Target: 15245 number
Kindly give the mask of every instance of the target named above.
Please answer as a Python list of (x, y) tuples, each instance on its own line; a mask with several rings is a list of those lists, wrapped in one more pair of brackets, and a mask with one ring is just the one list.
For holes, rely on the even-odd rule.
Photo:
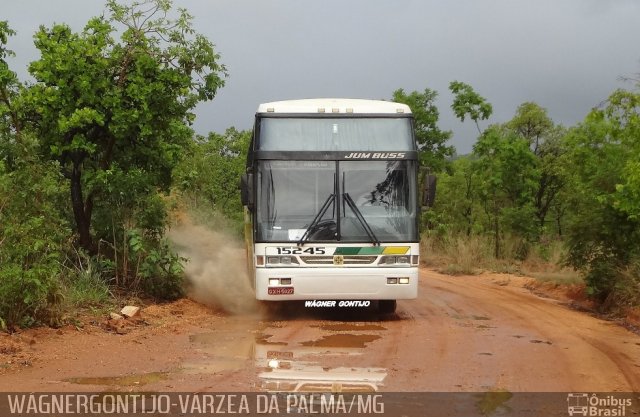
[(277, 247), (276, 249), (278, 255), (296, 255), (303, 254), (318, 255), (322, 255), (326, 253), (325, 248), (323, 247), (311, 247), (307, 248), (293, 247)]

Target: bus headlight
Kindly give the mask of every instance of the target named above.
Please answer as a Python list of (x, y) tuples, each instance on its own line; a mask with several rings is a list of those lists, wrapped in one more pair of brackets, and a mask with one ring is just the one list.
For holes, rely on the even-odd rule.
[(411, 256), (382, 256), (377, 264), (384, 266), (392, 266), (396, 265), (403, 266), (409, 266), (411, 261)]
[(398, 283), (401, 284), (409, 284), (409, 277), (399, 277), (398, 279)]
[(407, 264), (407, 266), (410, 262), (410, 257), (408, 256), (397, 256), (396, 259), (396, 263), (401, 264)]
[(396, 263), (396, 257), (394, 256), (386, 256), (382, 258), (380, 262), (381, 264), (392, 265)]
[(284, 266), (299, 265), (299, 263), (296, 257), (288, 256), (267, 256), (267, 266)]

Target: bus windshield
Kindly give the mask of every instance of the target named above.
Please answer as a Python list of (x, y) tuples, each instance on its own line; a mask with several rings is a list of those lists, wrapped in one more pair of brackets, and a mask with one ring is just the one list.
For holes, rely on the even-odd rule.
[(306, 242), (329, 242), (333, 241), (356, 242), (405, 242), (418, 240), (416, 220), (417, 209), (415, 176), (416, 162), (407, 160), (383, 161), (259, 161), (257, 168), (257, 241), (270, 242), (298, 242), (304, 237)]
[(404, 151), (415, 150), (412, 133), (411, 121), (408, 117), (392, 118), (346, 118), (262, 118), (260, 124), (260, 140), (258, 145), (260, 150), (279, 151), (332, 151), (343, 150), (374, 151)]

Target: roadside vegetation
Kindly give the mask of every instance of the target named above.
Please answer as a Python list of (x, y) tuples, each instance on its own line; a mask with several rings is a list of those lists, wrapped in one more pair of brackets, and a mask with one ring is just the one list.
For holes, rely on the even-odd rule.
[(424, 213), (426, 260), (440, 265), (443, 271), (453, 273), (474, 273), (481, 269), (524, 274), (561, 283), (573, 283), (583, 278), (587, 294), (605, 311), (640, 306), (639, 244), (640, 220), (640, 102), (639, 83), (633, 91), (616, 90), (601, 107), (593, 109), (578, 126), (568, 127), (557, 125), (542, 107), (532, 102), (523, 103), (515, 111), (514, 117), (505, 123), (480, 125), (491, 116), (491, 106), (469, 86), (453, 81), (450, 87), (455, 97), (452, 108), (461, 121), (471, 119), (478, 127), (478, 137), (471, 154), (452, 158), (439, 176), (438, 195), (434, 209)]
[[(70, 309), (102, 309), (119, 294), (139, 294), (161, 300), (183, 295), (183, 270), (186, 260), (174, 252), (166, 237), (173, 209), (199, 213), (209, 221), (220, 221), (241, 235), (243, 214), (237, 187), (252, 132), (231, 129), (202, 136), (193, 133), (194, 109), (199, 102), (213, 100), (228, 74), (212, 42), (194, 31), (187, 10), (175, 10), (169, 0), (145, 0), (124, 5), (108, 0), (104, 17), (92, 18), (79, 33), (62, 24), (41, 28), (33, 38), (41, 56), (28, 67), (34, 82), (22, 82), (8, 63), (12, 30), (9, 22), (0, 21), (0, 328), (7, 330), (39, 324), (61, 325)], [(532, 275), (544, 281), (567, 283), (584, 282), (587, 293), (605, 310), (640, 306), (640, 80), (631, 81), (629, 90), (616, 91), (578, 125), (569, 127), (556, 124), (544, 108), (533, 102), (522, 103), (506, 123), (491, 123), (492, 105), (465, 82), (451, 81), (452, 109), (462, 123), (474, 123), (479, 133), (471, 154), (459, 156), (448, 143), (452, 133), (438, 128), (437, 91), (394, 91), (389, 99), (408, 104), (414, 113), (423, 174), (438, 174), (436, 206), (422, 213), (424, 262), (450, 274), (474, 274), (485, 270)]]

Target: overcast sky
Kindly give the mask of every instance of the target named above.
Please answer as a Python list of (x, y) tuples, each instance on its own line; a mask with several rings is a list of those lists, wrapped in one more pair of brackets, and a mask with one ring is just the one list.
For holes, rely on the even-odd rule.
[[(451, 142), (462, 153), (469, 153), (477, 135), (471, 122), (459, 123), (450, 110), (449, 81), (458, 80), (470, 84), (493, 104), (494, 110), (490, 123), (509, 121), (521, 102), (534, 101), (546, 108), (557, 123), (571, 125), (583, 119), (589, 110), (603, 101), (614, 89), (633, 86), (618, 79), (622, 76), (631, 76), (640, 72), (640, 0), (210, 0), (174, 0), (175, 5), (187, 8), (194, 17), (194, 28), (214, 42), (230, 75), (225, 86), (214, 100), (198, 106), (197, 133), (220, 132), (231, 126), (250, 130), (258, 103), (294, 98), (335, 97), (389, 99), (394, 89), (421, 90), (427, 87), (439, 91), (440, 127), (455, 132)], [(8, 20), (11, 27), (18, 32), (8, 45), (18, 56), (10, 62), (23, 79), (27, 78), (26, 64), (39, 56), (31, 38), (40, 24), (66, 23), (79, 31), (89, 18), (104, 12), (104, 2), (97, 0), (1, 0), (0, 20)]]

